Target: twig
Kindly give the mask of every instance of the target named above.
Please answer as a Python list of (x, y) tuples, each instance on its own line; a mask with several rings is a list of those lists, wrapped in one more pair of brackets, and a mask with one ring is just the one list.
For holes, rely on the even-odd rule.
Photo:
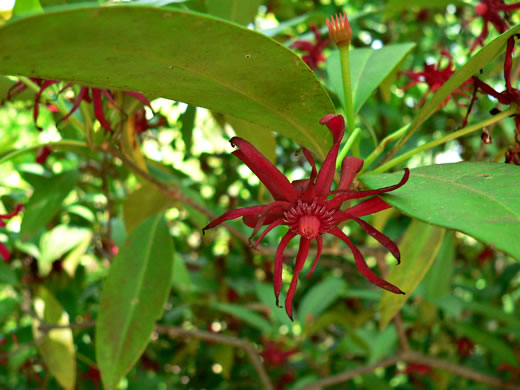
[(266, 390), (273, 390), (273, 386), (270, 380), (258, 355), (249, 341), (234, 337), (221, 335), (209, 332), (198, 330), (187, 330), (182, 328), (170, 326), (158, 325), (156, 327), (156, 331), (161, 334), (166, 334), (171, 337), (193, 337), (201, 340), (234, 346), (235, 347), (243, 349), (257, 372)]

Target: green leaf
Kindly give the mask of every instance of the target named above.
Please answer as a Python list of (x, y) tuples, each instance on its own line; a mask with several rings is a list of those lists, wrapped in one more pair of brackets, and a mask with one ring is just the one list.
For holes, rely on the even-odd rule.
[(208, 13), (218, 17), (244, 25), (254, 22), (254, 19), (258, 11), (259, 6), (262, 4), (263, 0), (250, 0), (246, 1), (242, 0), (207, 0), (207, 7)]
[(169, 196), (161, 192), (151, 183), (145, 182), (139, 189), (128, 195), (123, 204), (123, 210), (124, 220), (127, 232), (131, 232), (145, 220), (149, 217), (161, 213), (175, 204), (175, 201)]
[(14, 271), (8, 264), (3, 261), (0, 261), (0, 284), (6, 284), (15, 286), (19, 284), (18, 278), (17, 277)]
[(9, 297), (7, 297), (0, 300), (0, 324), (1, 324), (12, 314), (19, 308), (20, 304), (20, 303), (17, 299)]
[[(234, 116), (277, 131), (316, 152), (324, 157), (331, 144), (331, 138), (326, 128), (320, 125), (319, 121), (323, 115), (334, 112), (334, 107), (327, 93), (308, 66), (294, 53), (269, 37), (245, 28), (205, 15), (176, 10), (137, 6), (120, 5), (116, 7), (61, 8), (28, 18), (16, 20), (0, 27), (0, 73), (61, 80), (111, 89), (121, 89), (139, 91), (149, 96), (158, 96), (184, 102)], [(73, 35), (76, 39), (62, 39)]]
[[(54, 329), (44, 335), (39, 329), (40, 323), (36, 319), (33, 323), (33, 330), (34, 338), (39, 341), (37, 345), (48, 370), (56, 379), (61, 386), (67, 390), (71, 390), (75, 388), (76, 376), (76, 369), (75, 350), (72, 331), (70, 328)], [(40, 287), (38, 295), (34, 301), (35, 312), (48, 324), (65, 325), (69, 325), (69, 317), (56, 299), (47, 289)]]
[(237, 135), (238, 136), (247, 140), (254, 140), (255, 147), (266, 157), (272, 162), (276, 163), (276, 155), (275, 151), (276, 145), (276, 141), (273, 133), (271, 130), (259, 125), (239, 119), (230, 116), (226, 116), (226, 121), (230, 124)]
[(174, 250), (167, 223), (162, 216), (154, 216), (147, 219), (132, 232), (118, 254), (114, 259), (104, 285), (101, 297), (99, 313), (96, 325), (96, 355), (103, 382), (107, 389), (114, 389), (121, 379), (137, 361), (149, 342), (155, 323), (162, 315), (171, 284)]
[(271, 324), (260, 315), (239, 305), (220, 303), (215, 303), (211, 305), (214, 309), (225, 312), (240, 319), (263, 332), (269, 333), (273, 332), (274, 328)]
[(25, 240), (36, 234), (42, 228), (46, 226), (57, 213), (61, 210), (64, 200), (72, 189), (75, 187), (78, 177), (78, 171), (69, 171), (67, 172), (44, 179), (43, 185), (35, 186), (33, 194), (25, 207), (25, 211), (20, 229), (20, 233)]
[(12, 12), (13, 17), (18, 17), (25, 14), (39, 13), (43, 12), (43, 8), (40, 4), (39, 0), (16, 0)]
[(87, 234), (84, 237), (74, 249), (67, 255), (63, 261), (62, 265), (64, 270), (70, 275), (68, 276), (74, 277), (76, 269), (85, 253), (86, 253), (92, 241), (93, 236), (93, 232), (87, 230)]
[[(369, 97), (376, 89), (396, 68), (402, 61), (415, 48), (415, 43), (399, 43), (401, 44), (388, 45), (378, 50), (368, 48), (356, 49), (350, 51), (350, 61), (353, 99), (354, 101), (354, 109), (357, 113)], [(330, 80), (331, 88), (337, 95), (344, 108), (344, 92), (339, 55), (339, 51), (335, 50), (327, 60), (327, 70)]]
[(477, 52), (463, 67), (456, 71), (453, 75), (426, 103), (418, 112), (410, 126), (409, 130), (401, 143), (403, 143), (432, 115), (436, 112), (447, 97), (451, 95), (454, 90), (471, 77), (479, 72), (483, 67), (491, 62), (505, 51), (508, 38), (520, 32), (520, 25), (517, 25), (499, 36)]
[[(514, 165), (482, 162), (462, 162), (453, 164), (441, 164), (412, 169), (409, 181), (401, 188), (383, 197), (386, 201), (406, 214), (429, 223), (463, 232), (520, 260), (520, 242), (517, 238), (520, 227), (520, 169)], [(397, 183), (402, 176), (402, 172), (393, 174), (363, 175), (359, 178), (368, 188), (376, 188)]]
[(192, 146), (193, 131), (195, 124), (196, 114), (197, 110), (196, 106), (188, 105), (184, 113), (180, 115), (178, 120), (181, 124), (181, 128), (182, 136), (185, 146), (188, 155), (190, 154)]
[(450, 322), (445, 324), (454, 329), (460, 336), (464, 336), (470, 338), (474, 342), (484, 347), (501, 362), (506, 362), (516, 366), (518, 363), (513, 350), (507, 343), (492, 333), (486, 330), (482, 330), (477, 328), (473, 325)]
[(489, 318), (495, 319), (502, 322), (510, 327), (520, 329), (520, 319), (514, 314), (509, 314), (505, 312), (499, 308), (490, 304), (483, 303), (475, 301), (461, 301), (462, 307)]
[(77, 228), (66, 225), (59, 225), (43, 235), (40, 241), (40, 256), (38, 260), (38, 265), (41, 266), (48, 265), (62, 257), (66, 253), (77, 246), (89, 236), (91, 236), (91, 232), (87, 229), (83, 228)]
[(182, 257), (177, 253), (175, 253), (174, 258), (174, 262), (172, 280), (172, 285), (180, 294), (185, 293), (191, 291), (192, 285), (191, 278), (187, 267)]
[(438, 0), (434, 1), (426, 0), (388, 0), (388, 1), (385, 7), (385, 13), (384, 11), (385, 18), (398, 12), (401, 12), (405, 10), (408, 10), (413, 7), (421, 9), (432, 9), (430, 8), (438, 9), (442, 9), (451, 4), (456, 5), (461, 5), (463, 4), (462, 0)]
[(441, 246), (445, 232), (445, 229), (413, 220), (411, 224), (408, 228), (400, 245), (401, 259), (401, 264), (397, 266), (392, 267), (386, 278), (391, 283), (397, 286), (406, 293), (405, 295), (399, 294), (394, 294), (387, 291), (383, 291), (379, 307), (381, 315), (380, 322), (381, 329), (384, 329), (412, 294), (430, 267), (435, 257)]
[(423, 282), (424, 288), (424, 298), (429, 301), (435, 298), (451, 295), (451, 284), (455, 258), (456, 254), (454, 236), (454, 232), (447, 232), (440, 248), (435, 258), (435, 260), (432, 266), (424, 278)]
[(330, 277), (313, 286), (305, 295), (302, 299), (297, 311), (298, 320), (303, 324), (308, 323), (308, 316), (310, 316), (313, 320), (326, 310), (342, 293), (346, 286), (344, 280), (336, 277)]
[(255, 286), (255, 290), (256, 294), (260, 301), (270, 309), (269, 314), (278, 326), (282, 325), (286, 325), (290, 329), (292, 329), (292, 321), (288, 317), (283, 309), (277, 307), (274, 292), (273, 286), (269, 284), (258, 282), (256, 282)]

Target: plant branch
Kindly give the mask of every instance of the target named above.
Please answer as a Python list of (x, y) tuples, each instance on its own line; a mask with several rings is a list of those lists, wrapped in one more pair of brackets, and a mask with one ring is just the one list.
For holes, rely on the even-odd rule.
[(437, 146), (479, 130), (485, 127), (495, 123), (517, 113), (517, 107), (510, 107), (510, 108), (484, 121), (471, 125), (438, 139), (417, 147), (393, 159), (372, 171), (374, 173), (382, 173), (387, 171), (396, 165), (407, 160), (414, 155)]

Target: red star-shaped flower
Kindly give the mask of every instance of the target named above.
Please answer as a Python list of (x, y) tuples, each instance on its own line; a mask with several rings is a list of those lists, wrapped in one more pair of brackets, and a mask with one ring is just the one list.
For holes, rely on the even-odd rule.
[[(448, 59), (448, 64), (443, 68), (441, 68), (440, 60), (436, 65), (426, 64), (425, 62), (423, 71), (415, 72), (406, 71), (401, 72), (412, 79), (412, 80), (401, 89), (406, 90), (420, 83), (424, 83), (428, 84), (429, 89), (421, 99), (418, 106), (422, 106), (429, 94), (433, 94), (439, 90), (450, 78), (455, 73), (455, 69), (453, 69), (453, 61), (449, 51), (443, 50), (440, 56)], [(456, 103), (458, 103), (457, 98), (460, 96), (467, 97), (466, 90), (472, 82), (472, 80), (468, 79), (458, 88), (453, 91), (451, 95), (446, 98), (442, 104), (441, 108), (445, 106), (452, 97), (453, 97)]]
[(317, 70), (320, 63), (325, 62), (326, 60), (322, 53), (325, 47), (330, 43), (330, 39), (322, 39), (319, 31), (315, 25), (311, 25), (310, 28), (313, 32), (315, 37), (315, 43), (313, 44), (312, 42), (299, 40), (295, 41), (291, 46), (292, 49), (298, 49), (307, 53), (306, 55), (302, 56), (302, 60), (313, 70)]
[(229, 211), (209, 223), (202, 231), (215, 227), (225, 221), (242, 217), (247, 225), (254, 228), (251, 238), (265, 225), (267, 226), (254, 245), (258, 245), (268, 232), (277, 226), (286, 225), (290, 229), (282, 238), (275, 257), (274, 288), (277, 304), (282, 285), (282, 267), (284, 250), (293, 238), (300, 235), (300, 243), (295, 265), (294, 273), (285, 302), (287, 315), (292, 319), (292, 302), (300, 274), (306, 261), (311, 242), (315, 240), (318, 248), (317, 255), (307, 277), (312, 273), (321, 255), (323, 243), (322, 234), (329, 233), (344, 241), (350, 248), (354, 256), (356, 266), (367, 279), (378, 286), (397, 294), (404, 294), (399, 288), (380, 278), (368, 267), (360, 251), (337, 225), (353, 219), (369, 234), (381, 243), (399, 260), (400, 254), (397, 245), (387, 237), (359, 218), (391, 207), (379, 197), (373, 197), (343, 211), (341, 207), (344, 202), (389, 192), (403, 186), (409, 178), (409, 170), (405, 168), (405, 174), (398, 184), (376, 190), (358, 191), (348, 190), (354, 179), (362, 167), (363, 160), (352, 157), (344, 158), (340, 180), (336, 190), (331, 189), (335, 173), (336, 161), (341, 141), (344, 135), (345, 125), (343, 116), (330, 114), (323, 117), (320, 122), (328, 127), (332, 134), (334, 142), (318, 174), (312, 154), (304, 148), (303, 153), (313, 168), (310, 179), (291, 182), (249, 142), (239, 137), (231, 138), (231, 144), (240, 148), (232, 153), (245, 163), (257, 176), (273, 196), (274, 201), (268, 205), (253, 206)]

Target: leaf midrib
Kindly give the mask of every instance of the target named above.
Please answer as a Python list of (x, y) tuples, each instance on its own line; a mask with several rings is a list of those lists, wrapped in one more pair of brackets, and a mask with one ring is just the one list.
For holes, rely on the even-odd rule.
[(423, 177), (436, 180), (442, 183), (462, 188), (480, 195), (499, 205), (504, 209), (512, 214), (517, 218), (517, 222), (520, 222), (520, 213), (515, 212), (515, 210), (511, 209), (506, 205), (498, 200), (490, 196), (485, 192), (481, 191), (469, 186), (447, 180), (441, 177), (437, 176), (431, 176), (426, 174), (414, 172), (413, 176)]

